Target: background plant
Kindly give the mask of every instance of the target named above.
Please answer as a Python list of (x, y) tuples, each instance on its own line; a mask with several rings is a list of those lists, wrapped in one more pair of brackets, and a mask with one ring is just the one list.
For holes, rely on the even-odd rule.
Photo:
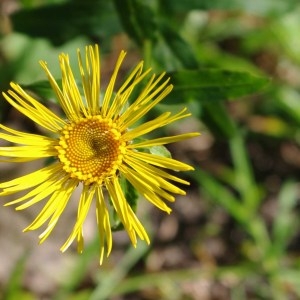
[[(128, 71), (140, 57), (158, 73), (166, 70), (171, 76), (174, 90), (153, 114), (186, 105), (193, 113), (194, 118), (190, 124), (181, 124), (202, 131), (202, 137), (193, 144), (169, 147), (172, 153), (194, 165), (197, 171), (187, 174), (192, 183), (188, 196), (176, 202), (173, 215), (167, 216), (148, 211), (145, 216), (153, 233), (154, 241), (150, 250), (141, 242), (135, 250), (120, 244), (121, 255), (100, 268), (93, 267), (97, 253), (97, 241), (92, 241), (83, 255), (75, 257), (68, 273), (51, 292), (52, 299), (111, 299), (118, 296), (127, 299), (294, 299), (300, 298), (299, 245), (299, 162), (300, 86), (299, 18), (300, 4), (295, 0), (210, 1), (194, 0), (124, 0), (102, 1), (25, 0), (21, 1), (2, 1), (2, 34), (0, 48), (0, 90), (7, 90), (9, 81), (15, 80), (40, 96), (42, 101), (52, 100), (51, 91), (43, 79), (37, 60), (44, 59), (56, 66), (57, 54), (63, 51), (75, 53), (74, 49), (89, 43), (99, 43), (109, 73), (109, 58), (125, 47), (129, 55)], [(1, 289), (4, 299), (35, 299), (35, 292), (26, 286), (29, 276), (27, 264), (30, 255), (24, 251)], [(167, 228), (177, 225), (177, 231), (165, 240), (158, 234), (166, 219), (174, 220)], [(14, 115), (11, 108), (1, 101), (0, 122), (11, 122)], [(165, 259), (155, 268), (155, 261), (162, 252), (169, 256), (175, 255), (175, 264)], [(22, 120), (17, 121), (30, 130), (37, 130)], [(193, 206), (186, 214), (180, 208)], [(167, 130), (178, 132), (179, 126)]]

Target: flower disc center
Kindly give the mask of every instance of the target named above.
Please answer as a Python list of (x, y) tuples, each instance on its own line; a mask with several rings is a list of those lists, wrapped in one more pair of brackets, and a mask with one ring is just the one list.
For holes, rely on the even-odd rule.
[(104, 119), (100, 116), (94, 116), (89, 118), (83, 118), (66, 126), (63, 130), (57, 147), (59, 159), (63, 165), (63, 169), (70, 174), (72, 178), (77, 178), (87, 184), (94, 182), (102, 183), (103, 179), (109, 176), (114, 175), (119, 166), (122, 161), (122, 154), (124, 153), (125, 143), (121, 141), (121, 134), (117, 129), (115, 123), (108, 119)]

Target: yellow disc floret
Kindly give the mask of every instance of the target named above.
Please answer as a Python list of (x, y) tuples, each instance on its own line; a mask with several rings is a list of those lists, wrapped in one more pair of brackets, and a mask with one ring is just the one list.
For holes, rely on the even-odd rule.
[(76, 178), (88, 185), (94, 182), (102, 184), (104, 178), (114, 175), (122, 161), (125, 150), (126, 143), (122, 141), (122, 134), (117, 130), (117, 126), (112, 120), (103, 118), (99, 115), (80, 119), (65, 126), (61, 133), (59, 144), (56, 148), (58, 151), (58, 157), (63, 166), (63, 168), (72, 178)]

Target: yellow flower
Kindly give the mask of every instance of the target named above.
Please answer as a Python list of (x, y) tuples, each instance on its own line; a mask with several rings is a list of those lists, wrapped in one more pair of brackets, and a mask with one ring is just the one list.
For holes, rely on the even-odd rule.
[[(120, 183), (120, 177), (124, 178), (145, 198), (163, 211), (172, 212), (164, 201), (174, 201), (174, 194), (185, 195), (184, 191), (172, 183), (190, 184), (188, 182), (168, 173), (166, 169), (181, 171), (193, 170), (191, 166), (173, 159), (152, 154), (141, 149), (175, 142), (196, 136), (199, 133), (190, 133), (141, 141), (140, 136), (190, 115), (185, 109), (173, 115), (168, 111), (152, 120), (136, 125), (138, 121), (165, 97), (172, 89), (172, 85), (168, 84), (169, 79), (163, 80), (164, 74), (158, 76), (152, 75), (136, 97), (129, 103), (136, 86), (149, 74), (151, 70), (143, 71), (143, 61), (135, 67), (121, 87), (114, 93), (116, 78), (126, 53), (121, 51), (114, 70), (103, 97), (100, 93), (100, 60), (98, 46), (87, 46), (84, 60), (78, 49), (78, 60), (83, 90), (81, 94), (70, 66), (68, 54), (60, 54), (59, 59), (62, 76), (62, 88), (60, 88), (48, 69), (46, 62), (40, 61), (66, 118), (59, 117), (16, 84), (11, 82), (11, 90), (3, 94), (6, 100), (17, 110), (50, 132), (49, 136), (27, 133), (15, 130), (0, 124), (0, 138), (17, 145), (4, 147), (0, 147), (0, 161), (23, 162), (52, 157), (54, 162), (34, 172), (0, 184), (0, 197), (26, 190), (26, 194), (5, 205), (19, 204), (16, 209), (21, 210), (47, 199), (44, 207), (32, 223), (23, 231), (36, 230), (47, 222), (46, 228), (39, 236), (41, 244), (49, 236), (70, 199), (71, 195), (78, 187), (82, 187), (78, 208), (77, 219), (70, 235), (60, 250), (65, 251), (76, 238), (78, 245), (78, 252), (83, 252), (83, 224), (94, 198), (96, 205), (96, 218), (100, 241), (100, 264), (102, 262), (104, 254), (109, 255), (112, 248), (112, 236), (109, 210), (115, 211), (128, 234), (133, 245), (136, 246), (137, 236), (149, 243), (148, 235), (126, 199)], [(105, 200), (104, 190), (109, 194), (110, 204)]]

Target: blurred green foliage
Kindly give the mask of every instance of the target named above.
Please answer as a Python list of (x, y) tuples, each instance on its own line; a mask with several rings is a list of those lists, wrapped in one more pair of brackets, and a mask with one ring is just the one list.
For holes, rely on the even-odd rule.
[[(143, 58), (147, 67), (151, 66), (157, 72), (167, 71), (175, 90), (163, 102), (170, 110), (174, 106), (183, 105), (189, 107), (204, 136), (211, 136), (213, 143), (209, 150), (209, 154), (200, 159), (201, 154), (189, 157), (197, 170), (187, 175), (199, 192), (199, 200), (208, 204), (204, 225), (197, 224), (197, 235), (191, 243), (202, 244), (209, 237), (227, 238), (222, 226), (213, 223), (209, 216), (219, 209), (225, 212), (232, 223), (231, 230), (242, 232), (242, 238), (232, 242), (231, 250), (237, 257), (232, 261), (216, 262), (212, 268), (205, 260), (200, 260), (196, 268), (187, 267), (175, 270), (163, 270), (155, 275), (140, 269), (132, 270), (137, 262), (147, 258), (147, 248), (140, 244), (137, 250), (130, 249), (119, 264), (113, 268), (103, 267), (94, 274), (92, 287), (80, 288), (91, 262), (97, 254), (97, 242), (92, 243), (78, 260), (74, 270), (55, 294), (52, 299), (110, 299), (114, 296), (155, 288), (161, 299), (194, 299), (179, 288), (186, 281), (206, 279), (220, 283), (227, 282), (228, 297), (233, 300), (254, 299), (300, 299), (300, 288), (299, 229), (299, 170), (300, 78), (299, 22), (300, 4), (298, 0), (214, 0), (151, 0), (147, 1), (135, 0), (76, 0), (70, 1), (25, 0), (16, 2), (18, 8), (7, 17), (12, 29), (7, 29), (4, 21), (0, 46), (0, 90), (7, 90), (9, 81), (16, 80), (44, 99), (53, 99), (49, 84), (43, 80), (37, 63), (39, 59), (47, 60), (58, 78), (60, 73), (55, 68), (58, 53), (65, 51), (73, 55), (75, 49), (89, 43), (99, 43), (104, 55), (112, 51), (118, 37), (126, 35), (128, 49)], [(22, 257), (2, 295), (9, 299), (36, 299), (21, 284), (24, 265)], [(5, 123), (9, 107), (1, 100), (0, 105), (0, 116)], [(266, 204), (271, 202), (276, 208), (270, 220), (265, 217)], [(296, 149), (292, 154), (283, 149)], [(163, 104), (156, 110), (164, 110)], [(134, 194), (129, 186), (128, 193)], [(174, 282), (180, 283), (174, 288)]]

